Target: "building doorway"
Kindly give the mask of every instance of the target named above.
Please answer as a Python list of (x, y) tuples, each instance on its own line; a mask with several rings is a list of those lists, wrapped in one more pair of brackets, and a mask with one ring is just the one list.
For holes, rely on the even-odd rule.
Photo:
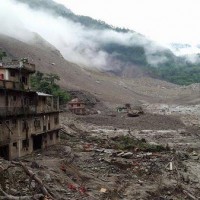
[(0, 146), (0, 157), (4, 158), (5, 160), (9, 160), (9, 145), (4, 145), (6, 146)]
[(33, 150), (37, 150), (42, 148), (42, 134), (34, 136), (33, 137)]

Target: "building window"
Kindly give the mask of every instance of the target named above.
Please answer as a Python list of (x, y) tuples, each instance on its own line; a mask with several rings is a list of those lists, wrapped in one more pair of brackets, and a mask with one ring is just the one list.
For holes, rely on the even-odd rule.
[(54, 122), (56, 125), (59, 124), (59, 117), (57, 116), (55, 117), (54, 118)]
[(4, 80), (4, 74), (0, 74), (0, 80)]
[(50, 123), (48, 123), (48, 130), (50, 130), (51, 126), (50, 128)]
[(16, 147), (17, 149), (17, 142), (15, 142), (14, 144), (13, 142), (13, 147)]
[(13, 101), (16, 101), (17, 99), (17, 97), (15, 96), (13, 96)]
[(22, 141), (22, 149), (27, 150), (28, 150), (29, 144), (29, 140), (26, 139)]
[(34, 121), (34, 125), (35, 129), (40, 128), (41, 128), (40, 118), (39, 120), (39, 118), (35, 118)]
[(10, 122), (8, 121), (10, 120), (6, 120), (6, 124), (8, 127)]
[(27, 85), (28, 81), (27, 82), (27, 77), (22, 76), (21, 81), (23, 84)]
[(15, 77), (15, 72), (13, 71), (11, 71), (10, 74), (11, 77)]
[(59, 136), (59, 132), (56, 133), (56, 137), (58, 140)]
[(53, 140), (53, 133), (48, 134), (50, 135), (50, 140)]
[(26, 132), (24, 131), (28, 132), (29, 130), (28, 122), (26, 120), (22, 120), (22, 132)]
[(13, 118), (12, 123), (13, 128), (16, 128), (17, 126), (17, 121), (18, 120), (14, 119)]

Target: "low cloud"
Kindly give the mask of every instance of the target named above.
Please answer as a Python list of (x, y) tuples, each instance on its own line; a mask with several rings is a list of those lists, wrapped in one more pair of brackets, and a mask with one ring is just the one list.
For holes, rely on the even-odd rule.
[(99, 30), (89, 29), (83, 26), (79, 23), (75, 23), (62, 17), (56, 17), (51, 14), (41, 10), (37, 11), (30, 8), (24, 4), (18, 3), (13, 0), (1, 0), (0, 15), (0, 25), (1, 23), (0, 33), (10, 36), (27, 43), (32, 42), (36, 33), (42, 37), (58, 49), (59, 49), (64, 58), (72, 62), (74, 62), (84, 66), (95, 67), (101, 69), (112, 70), (113, 68), (118, 69), (122, 66), (117, 64), (118, 62), (112, 62), (113, 59), (111, 55), (101, 49), (101, 45), (111, 43), (115, 43), (127, 46), (138, 45), (144, 45), (147, 59), (150, 63), (155, 65), (166, 60), (167, 59), (153, 56), (151, 55), (160, 49), (152, 44), (139, 34), (133, 32), (121, 33), (111, 30)]

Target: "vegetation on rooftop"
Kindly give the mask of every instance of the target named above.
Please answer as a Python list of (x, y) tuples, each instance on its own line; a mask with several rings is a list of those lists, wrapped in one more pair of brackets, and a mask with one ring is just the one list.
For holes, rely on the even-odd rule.
[(31, 76), (31, 85), (32, 89), (37, 91), (42, 92), (53, 95), (54, 96), (59, 98), (60, 105), (64, 104), (68, 101), (70, 100), (70, 95), (64, 90), (60, 88), (60, 87), (57, 83), (60, 79), (58, 75), (50, 73), (51, 74), (45, 74), (41, 72), (37, 71), (34, 75)]

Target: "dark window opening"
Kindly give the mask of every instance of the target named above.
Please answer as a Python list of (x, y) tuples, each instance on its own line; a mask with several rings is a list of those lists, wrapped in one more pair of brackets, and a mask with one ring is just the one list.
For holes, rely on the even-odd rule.
[(54, 123), (57, 125), (59, 122), (59, 117), (57, 116), (58, 117), (54, 117)]
[(13, 147), (16, 147), (17, 149), (17, 142), (15, 142), (14, 144), (13, 142)]
[(33, 150), (37, 150), (42, 148), (42, 134), (34, 136), (33, 137)]
[(15, 96), (13, 96), (13, 101), (16, 101), (17, 99), (17, 97)]
[(47, 128), (45, 124), (43, 127), (43, 131), (47, 131)]
[(50, 140), (53, 140), (53, 133), (48, 134), (50, 135)]
[(46, 104), (47, 100), (46, 97), (44, 97), (42, 98), (43, 104)]
[(56, 133), (56, 137), (58, 140), (59, 136), (59, 132)]
[(15, 77), (15, 72), (13, 71), (11, 71), (10, 74), (11, 77)]
[(16, 129), (17, 125), (17, 121), (18, 120), (14, 119), (12, 121), (13, 129), (15, 127)]
[(30, 105), (30, 103), (29, 105), (30, 99), (26, 97), (22, 99), (21, 98), (21, 102), (22, 106), (26, 107)]
[(44, 133), (43, 136), (43, 138), (47, 138), (47, 133)]
[(3, 159), (9, 160), (9, 145), (5, 145), (7, 146), (0, 146), (0, 157), (5, 158)]
[(34, 123), (35, 130), (36, 129), (42, 128), (41, 127), (40, 119), (39, 118), (35, 118)]
[(22, 141), (22, 147), (24, 150), (28, 150), (29, 145), (29, 141), (30, 140), (26, 139)]
[(27, 82), (27, 77), (22, 76), (21, 81), (23, 84), (27, 85), (28, 81)]
[(22, 120), (22, 132), (26, 132), (24, 131), (28, 132), (29, 130), (28, 122), (26, 120)]

